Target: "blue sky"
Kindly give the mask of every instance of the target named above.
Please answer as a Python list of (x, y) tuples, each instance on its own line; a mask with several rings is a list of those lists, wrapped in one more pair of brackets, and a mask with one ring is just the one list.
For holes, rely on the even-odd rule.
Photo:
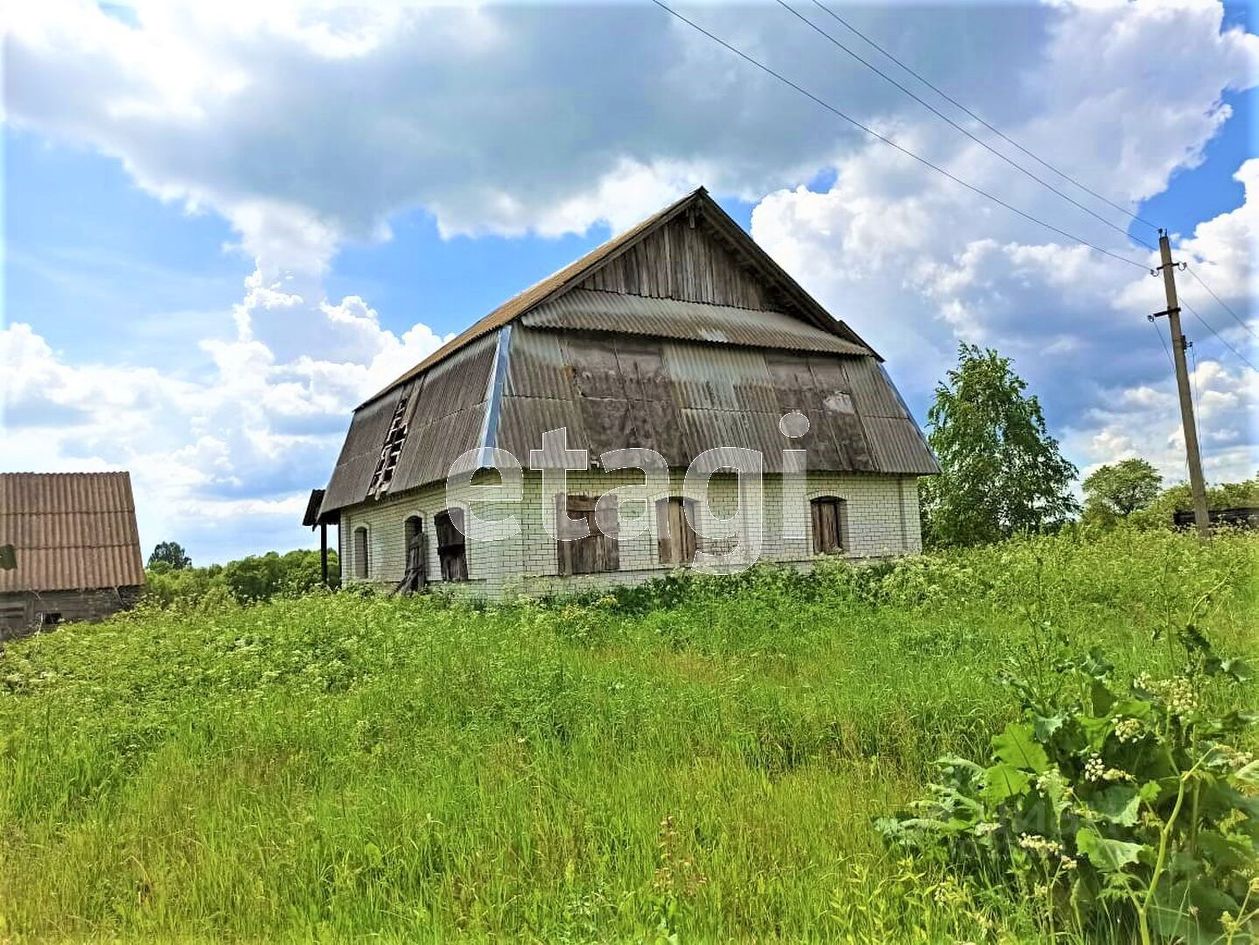
[[(803, 284), (879, 349), (919, 419), (959, 340), (991, 344), (1017, 358), (1071, 458), (1084, 469), (1126, 455), (1147, 455), (1175, 479), (1180, 445), (1166, 415), (1171, 379), (1143, 315), (1158, 306), (1157, 285), (989, 206), (883, 150), (644, 7), (491, 7), (479, 12), (411, 10), (346, 21), (296, 7), (279, 12), (180, 10), (160, 4), (120, 4), (107, 15), (86, 3), (54, 20), (29, 11), (18, 21), (6, 67), (4, 288), (0, 359), (9, 375), (2, 415), (0, 469), (133, 468), (145, 543), (180, 539), (203, 561), (310, 543), (292, 519), (305, 490), (325, 481), (353, 404), (503, 300), (700, 182)], [(1240, 172), (1255, 152), (1255, 39), (1249, 6), (1183, 2), (1163, 8), (931, 7), (906, 15), (856, 9), (853, 19), (1023, 143), (1183, 238), (1182, 250), (1242, 317), (1250, 318), (1254, 229)], [(1021, 207), (1142, 262), (1146, 254), (995, 163), (890, 89), (762, 8), (708, 6), (693, 11), (707, 26), (761, 55), (860, 117)], [(1195, 322), (1185, 325), (1195, 341), (1209, 477), (1238, 478), (1259, 465), (1252, 413), (1256, 376)], [(1192, 294), (1194, 308), (1253, 361), (1252, 337), (1213, 301)], [(1110, 38), (1086, 51), (1081, 36)]]

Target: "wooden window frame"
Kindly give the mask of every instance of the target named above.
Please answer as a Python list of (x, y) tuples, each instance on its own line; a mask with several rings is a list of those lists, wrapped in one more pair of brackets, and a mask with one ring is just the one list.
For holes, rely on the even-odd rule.
[(658, 562), (676, 567), (685, 567), (693, 564), (698, 548), (698, 538), (694, 528), (697, 513), (695, 499), (681, 496), (669, 496), (656, 500), (657, 541)]
[(354, 526), (351, 537), (352, 545), (352, 553), (355, 579), (364, 580), (369, 578), (370, 533), (366, 525)]
[(824, 554), (846, 555), (849, 547), (847, 502), (844, 498), (831, 495), (813, 497), (810, 501), (810, 518), (813, 553), (817, 555)]
[[(466, 536), (466, 516), (464, 508), (451, 506), (435, 514), (433, 518), (433, 527), (437, 547), (440, 573), (442, 581), (456, 583), (469, 581)], [(458, 540), (450, 540), (456, 536)]]
[[(619, 509), (618, 498), (614, 493), (598, 497), (562, 494), (556, 495), (557, 533), (557, 561), (559, 573), (565, 576), (583, 574), (615, 572), (619, 570)], [(579, 523), (585, 520), (590, 533), (582, 538), (564, 538), (573, 528), (567, 523)]]
[(427, 541), (423, 516), (416, 513), (408, 516), (404, 521), (404, 558), (403, 581), (411, 580), (412, 590), (419, 590), (427, 581), (427, 563), (426, 559)]

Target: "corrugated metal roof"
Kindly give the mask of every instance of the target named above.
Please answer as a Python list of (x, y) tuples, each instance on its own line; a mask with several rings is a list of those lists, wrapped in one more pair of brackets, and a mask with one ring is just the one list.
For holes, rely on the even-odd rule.
[(412, 384), (389, 391), (387, 396), (364, 405), (355, 411), (341, 452), (326, 491), (321, 508), (321, 515), (360, 502), (366, 498), (373, 474), (381, 453), (389, 426), (400, 398), (404, 393), (409, 394)]
[[(542, 448), (542, 433), (564, 425), (568, 430), (568, 447), (588, 449), (594, 458), (604, 450), (625, 447), (646, 447), (661, 453), (672, 467), (685, 467), (702, 451), (723, 445), (761, 450), (767, 472), (781, 471), (781, 451), (786, 448), (806, 449), (809, 469), (906, 475), (927, 474), (939, 471), (917, 428), (874, 357), (706, 344), (668, 339), (650, 340), (638, 335), (610, 335), (531, 327), (528, 319), (520, 321), (511, 338), (510, 370), (503, 401), (499, 443), (527, 464), (530, 450)], [(789, 441), (778, 428), (781, 416), (794, 409), (803, 412), (811, 422), (807, 435)]]
[(127, 472), (62, 474), (0, 473), (0, 544), (14, 544), (18, 567), (12, 571), (0, 571), (0, 592), (70, 590), (136, 586), (145, 583), (130, 477)]
[(931, 475), (939, 472), (938, 464), (925, 443), (915, 423), (908, 417), (891, 418), (877, 417), (862, 417), (862, 423), (873, 452), (876, 466), (881, 469), (892, 469), (909, 474)]
[(868, 355), (867, 349), (835, 334), (821, 330), (785, 313), (742, 309), (726, 306), (584, 289), (573, 289), (532, 309), (521, 321), (526, 326), (625, 333), (682, 340), (695, 340), (727, 345)]
[(384, 396), (356, 410), (344, 446), (320, 508), (321, 516), (366, 500), (388, 429), (401, 397), (407, 397), (408, 431), (387, 492), (398, 492), (445, 478), (452, 464), (462, 453), (477, 448), (485, 411), (488, 384), (495, 353), (496, 332), (478, 340)]
[(846, 323), (835, 319), (765, 252), (701, 187), (515, 296), (479, 320), (375, 395), (363, 405), (384, 397), (400, 385), (414, 378), (472, 342), (520, 317), (538, 305), (572, 288), (603, 265), (627, 250), (656, 229), (690, 208), (698, 210), (727, 244), (735, 247), (769, 281), (800, 307), (802, 315), (823, 331), (835, 333), (862, 348), (862, 352), (878, 356)]
[[(320, 512), (326, 490), (324, 489), (313, 489), (310, 494), (306, 510), (303, 516), (302, 525), (308, 527), (313, 527), (321, 523), (321, 517)], [(323, 524), (329, 524), (325, 520)]]

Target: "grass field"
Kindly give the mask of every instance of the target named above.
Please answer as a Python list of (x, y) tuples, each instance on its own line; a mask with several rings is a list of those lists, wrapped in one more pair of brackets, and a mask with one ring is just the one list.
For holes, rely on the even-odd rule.
[(1060, 633), (1073, 653), (1099, 644), (1125, 673), (1166, 671), (1167, 651), (1152, 632), (1184, 621), (1201, 598), (1199, 622), (1223, 652), (1254, 656), (1259, 612), (1259, 540), (1225, 535), (1204, 546), (1189, 536), (1121, 530), (1085, 541), (1068, 535), (937, 555), (863, 573), (831, 566), (812, 576), (760, 570), (736, 579), (705, 579), (584, 603), (523, 603), (480, 610), (436, 600), (326, 595), (207, 613), (144, 612), (8, 644), (0, 658), (0, 939), (299, 940), (754, 941), (948, 942), (1041, 940), (1034, 919), (1017, 904), (888, 855), (870, 821), (920, 794), (937, 755), (978, 754), (1017, 708), (995, 677), (1007, 660), (1046, 673)]

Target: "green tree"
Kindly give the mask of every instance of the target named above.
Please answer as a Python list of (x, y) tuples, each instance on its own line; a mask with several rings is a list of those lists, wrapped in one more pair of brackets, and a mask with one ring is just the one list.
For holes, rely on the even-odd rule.
[(1080, 508), (1068, 490), (1077, 468), (1060, 454), (1058, 442), (1049, 435), (1038, 399), (1026, 393), (1026, 383), (1011, 369), (1011, 361), (994, 350), (959, 344), (957, 366), (935, 390), (935, 401), (928, 414), (928, 440), (942, 467), (941, 475), (928, 479), (922, 491), (926, 538), (932, 543), (944, 545), (976, 544), (998, 540), (1020, 531), (1057, 527)]
[(192, 561), (178, 542), (160, 542), (154, 549), (148, 560), (148, 567), (153, 568), (163, 564), (170, 570), (181, 570), (192, 567)]
[[(223, 581), (239, 602), (244, 603), (269, 600), (278, 594), (297, 595), (307, 593), (319, 585), (321, 581), (319, 552), (310, 550), (293, 550), (282, 555), (274, 552), (230, 562), (223, 569)], [(335, 574), (336, 560), (330, 553), (330, 572)]]
[(1158, 496), (1162, 487), (1162, 477), (1148, 461), (1138, 458), (1128, 458), (1113, 464), (1102, 465), (1083, 481), (1085, 500), (1084, 518), (1088, 520), (1108, 522), (1129, 516), (1132, 512), (1147, 508)]

